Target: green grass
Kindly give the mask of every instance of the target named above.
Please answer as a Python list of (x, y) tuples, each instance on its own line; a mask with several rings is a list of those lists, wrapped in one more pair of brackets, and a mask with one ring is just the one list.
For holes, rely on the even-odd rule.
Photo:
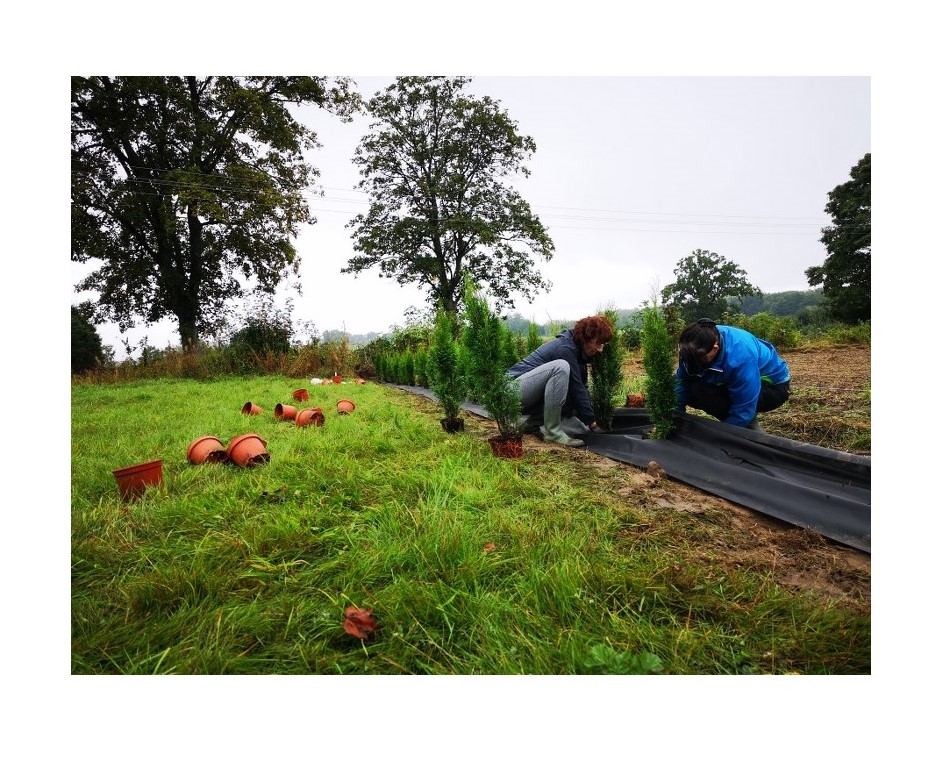
[[(309, 386), (313, 401), (327, 413), (325, 426), (304, 428), (275, 420), (272, 408), (305, 383), (281, 376), (199, 382), (161, 379), (110, 385), (75, 384), (72, 389), (72, 672), (78, 674), (564, 674), (607, 673), (732, 674), (753, 673), (863, 674), (870, 672), (870, 618), (865, 612), (782, 589), (768, 573), (739, 570), (691, 556), (705, 542), (690, 517), (617, 500), (597, 475), (577, 476), (577, 467), (555, 452), (531, 453), (518, 462), (494, 458), (484, 438), (472, 432), (449, 436), (440, 429), (436, 404), (378, 385)], [(213, 434), (224, 442), (252, 430), (267, 440), (271, 463), (246, 470), (227, 464), (189, 465), (185, 449), (198, 435)], [(133, 503), (121, 502), (111, 470), (156, 458), (164, 460), (164, 482)], [(371, 608), (381, 628), (365, 643), (342, 631), (346, 606)], [(357, 402), (353, 415), (337, 416), (334, 402), (344, 396)], [(239, 413), (247, 399), (265, 408), (254, 418)]]

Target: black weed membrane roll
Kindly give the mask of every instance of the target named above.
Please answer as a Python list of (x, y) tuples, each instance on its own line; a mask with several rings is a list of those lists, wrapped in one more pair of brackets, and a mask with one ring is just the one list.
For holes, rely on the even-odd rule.
[[(870, 554), (870, 459), (731, 425), (691, 414), (676, 414), (674, 434), (663, 440), (647, 438), (653, 427), (646, 408), (618, 408), (614, 414), (611, 431), (581, 435), (588, 450), (621, 462), (644, 468), (654, 461), (671, 477), (715, 495), (793, 525), (814, 530), (830, 539)], [(485, 417), (489, 416), (480, 405), (465, 402), (463, 408)], [(398, 387), (433, 399), (432, 391), (418, 387)]]

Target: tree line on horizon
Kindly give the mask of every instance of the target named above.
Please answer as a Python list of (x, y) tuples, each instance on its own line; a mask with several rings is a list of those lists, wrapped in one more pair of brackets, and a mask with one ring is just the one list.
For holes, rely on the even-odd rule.
[[(469, 94), (470, 77), (401, 77), (366, 101), (350, 78), (296, 77), (72, 77), (71, 100), (71, 259), (96, 266), (75, 288), (97, 292), (98, 299), (73, 308), (73, 323), (117, 322), (123, 332), (139, 321), (176, 320), (183, 349), (197, 348), (202, 338), (219, 337), (230, 321), (234, 299), (272, 296), (278, 284), (299, 274), (299, 257), (293, 242), (301, 226), (315, 223), (305, 195), (319, 174), (303, 157), (319, 137), (295, 117), (298, 106), (315, 105), (344, 121), (363, 111), (374, 119), (353, 156), (370, 208), (349, 222), (354, 252), (343, 273), (377, 272), (399, 283), (422, 286), (428, 293), (427, 313), (458, 311), (465, 278), (488, 296), (499, 314), (512, 307), (516, 293), (531, 298), (549, 286), (536, 265), (554, 257), (554, 243), (527, 201), (508, 182), (513, 176), (529, 176), (528, 162), (537, 147), (495, 99)], [(807, 283), (820, 291), (822, 311), (831, 319), (854, 323), (870, 319), (870, 154), (851, 169), (851, 179), (830, 191), (826, 208), (834, 223), (821, 231), (828, 259), (806, 271)], [(721, 255), (698, 249), (677, 264), (674, 282), (662, 289), (662, 301), (685, 319), (752, 307), (763, 296), (740, 267)]]

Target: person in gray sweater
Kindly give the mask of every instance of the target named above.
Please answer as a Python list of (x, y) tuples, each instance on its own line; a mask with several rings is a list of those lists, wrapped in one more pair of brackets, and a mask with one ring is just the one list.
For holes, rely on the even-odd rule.
[(588, 388), (588, 365), (592, 357), (600, 352), (613, 335), (609, 321), (604, 316), (596, 315), (577, 320), (572, 330), (565, 330), (552, 340), (545, 343), (507, 370), (507, 374), (518, 382), (520, 390), (522, 413), (527, 416), (523, 430), (529, 432), (540, 423), (538, 431), (544, 440), (575, 447), (584, 446), (584, 442), (567, 434), (561, 423), (564, 408), (568, 407), (589, 430), (598, 430)]

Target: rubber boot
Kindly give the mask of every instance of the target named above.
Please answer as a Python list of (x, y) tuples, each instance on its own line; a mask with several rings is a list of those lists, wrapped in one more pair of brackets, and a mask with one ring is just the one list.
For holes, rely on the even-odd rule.
[(550, 441), (560, 445), (575, 447), (585, 446), (585, 443), (581, 440), (572, 438), (561, 427), (561, 407), (553, 407), (544, 409), (544, 425), (540, 429), (541, 435), (545, 441)]

